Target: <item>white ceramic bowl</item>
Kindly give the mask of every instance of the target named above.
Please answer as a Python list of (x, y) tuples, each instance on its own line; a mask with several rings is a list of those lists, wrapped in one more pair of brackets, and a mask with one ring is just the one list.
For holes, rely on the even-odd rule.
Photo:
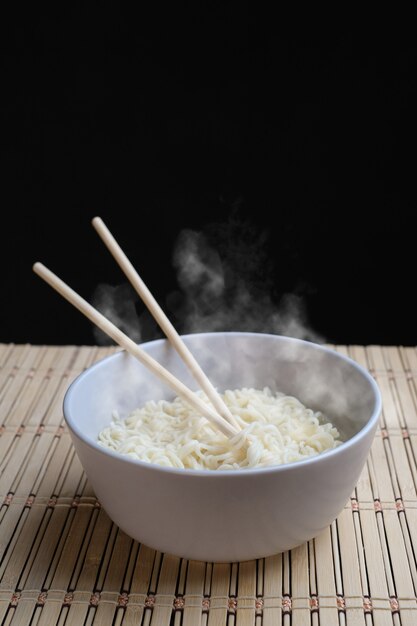
[[(355, 362), (333, 351), (312, 343), (274, 335), (233, 332), (189, 335), (183, 338), (218, 389), (267, 386), (297, 397), (310, 408), (323, 411), (339, 429), (346, 441), (338, 448), (304, 461), (274, 467), (231, 471), (184, 470), (161, 467), (123, 457), (98, 445), (97, 434), (110, 423), (112, 411), (116, 408), (122, 417), (151, 399), (171, 399), (173, 394), (138, 362), (123, 351), (104, 359), (83, 372), (71, 385), (64, 399), (64, 413), (77, 453), (98, 498), (112, 520), (130, 536), (156, 549), (190, 559), (225, 562), (255, 559), (290, 549), (315, 536), (337, 517), (353, 490), (366, 460), (376, 428), (381, 406), (380, 393), (372, 377)], [(141, 345), (145, 350), (193, 389), (197, 387), (175, 352), (164, 339)]]

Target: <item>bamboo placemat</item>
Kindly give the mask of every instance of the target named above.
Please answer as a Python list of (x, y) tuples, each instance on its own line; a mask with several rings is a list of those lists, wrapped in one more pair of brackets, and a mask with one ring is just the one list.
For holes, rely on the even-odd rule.
[(417, 626), (417, 573), (416, 562), (417, 540), (417, 352), (416, 348), (336, 346), (370, 370), (377, 380), (384, 398), (381, 425), (365, 468), (353, 495), (336, 521), (317, 538), (285, 554), (238, 564), (216, 564), (188, 561), (157, 552), (130, 539), (114, 525), (100, 507), (76, 457), (62, 417), (62, 398), (71, 380), (94, 361), (112, 352), (112, 348), (82, 347), (55, 347), (0, 344), (0, 587), (0, 625), (87, 625), (216, 626), (336, 626), (340, 625)]

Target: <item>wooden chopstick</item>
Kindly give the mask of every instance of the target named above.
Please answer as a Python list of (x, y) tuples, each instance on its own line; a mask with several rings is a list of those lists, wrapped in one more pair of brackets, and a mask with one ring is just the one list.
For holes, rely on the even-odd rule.
[(34, 272), (38, 275), (111, 338), (119, 345), (137, 359), (195, 409), (205, 417), (227, 437), (232, 437), (237, 434), (238, 430), (232, 426), (222, 417), (217, 414), (210, 406), (206, 404), (193, 392), (141, 348), (137, 344), (64, 282), (56, 275), (41, 263), (37, 262), (33, 266)]
[(241, 427), (231, 412), (178, 333), (120, 246), (108, 228), (100, 217), (95, 217), (92, 221), (93, 226), (124, 273), (140, 297), (186, 365), (194, 378), (205, 392), (207, 396), (219, 414), (236, 428), (241, 431)]

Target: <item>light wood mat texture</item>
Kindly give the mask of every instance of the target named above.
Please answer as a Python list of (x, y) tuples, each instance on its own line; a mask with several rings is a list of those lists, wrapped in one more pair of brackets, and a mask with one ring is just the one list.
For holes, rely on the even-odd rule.
[(368, 346), (335, 346), (369, 369), (378, 381), (383, 397), (383, 411), (379, 430), (366, 465), (355, 490), (338, 519), (318, 537), (288, 553), (241, 564), (216, 564), (188, 561), (157, 552), (130, 539), (113, 524), (98, 503), (75, 454), (62, 415), (62, 398), (69, 384), (79, 372), (115, 349), (94, 347), (10, 345), (0, 344), (0, 624), (6, 626), (150, 625), (155, 626), (417, 626), (417, 462), (417, 352), (415, 348)]

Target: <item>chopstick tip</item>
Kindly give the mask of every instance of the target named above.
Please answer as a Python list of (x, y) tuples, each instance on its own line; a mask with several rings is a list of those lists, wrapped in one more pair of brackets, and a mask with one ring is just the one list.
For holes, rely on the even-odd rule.
[(95, 216), (92, 220), (92, 225), (95, 227), (103, 223), (102, 219), (98, 216)]
[(38, 261), (33, 264), (32, 268), (35, 273), (39, 274), (39, 273), (42, 269), (44, 267), (42, 263)]

